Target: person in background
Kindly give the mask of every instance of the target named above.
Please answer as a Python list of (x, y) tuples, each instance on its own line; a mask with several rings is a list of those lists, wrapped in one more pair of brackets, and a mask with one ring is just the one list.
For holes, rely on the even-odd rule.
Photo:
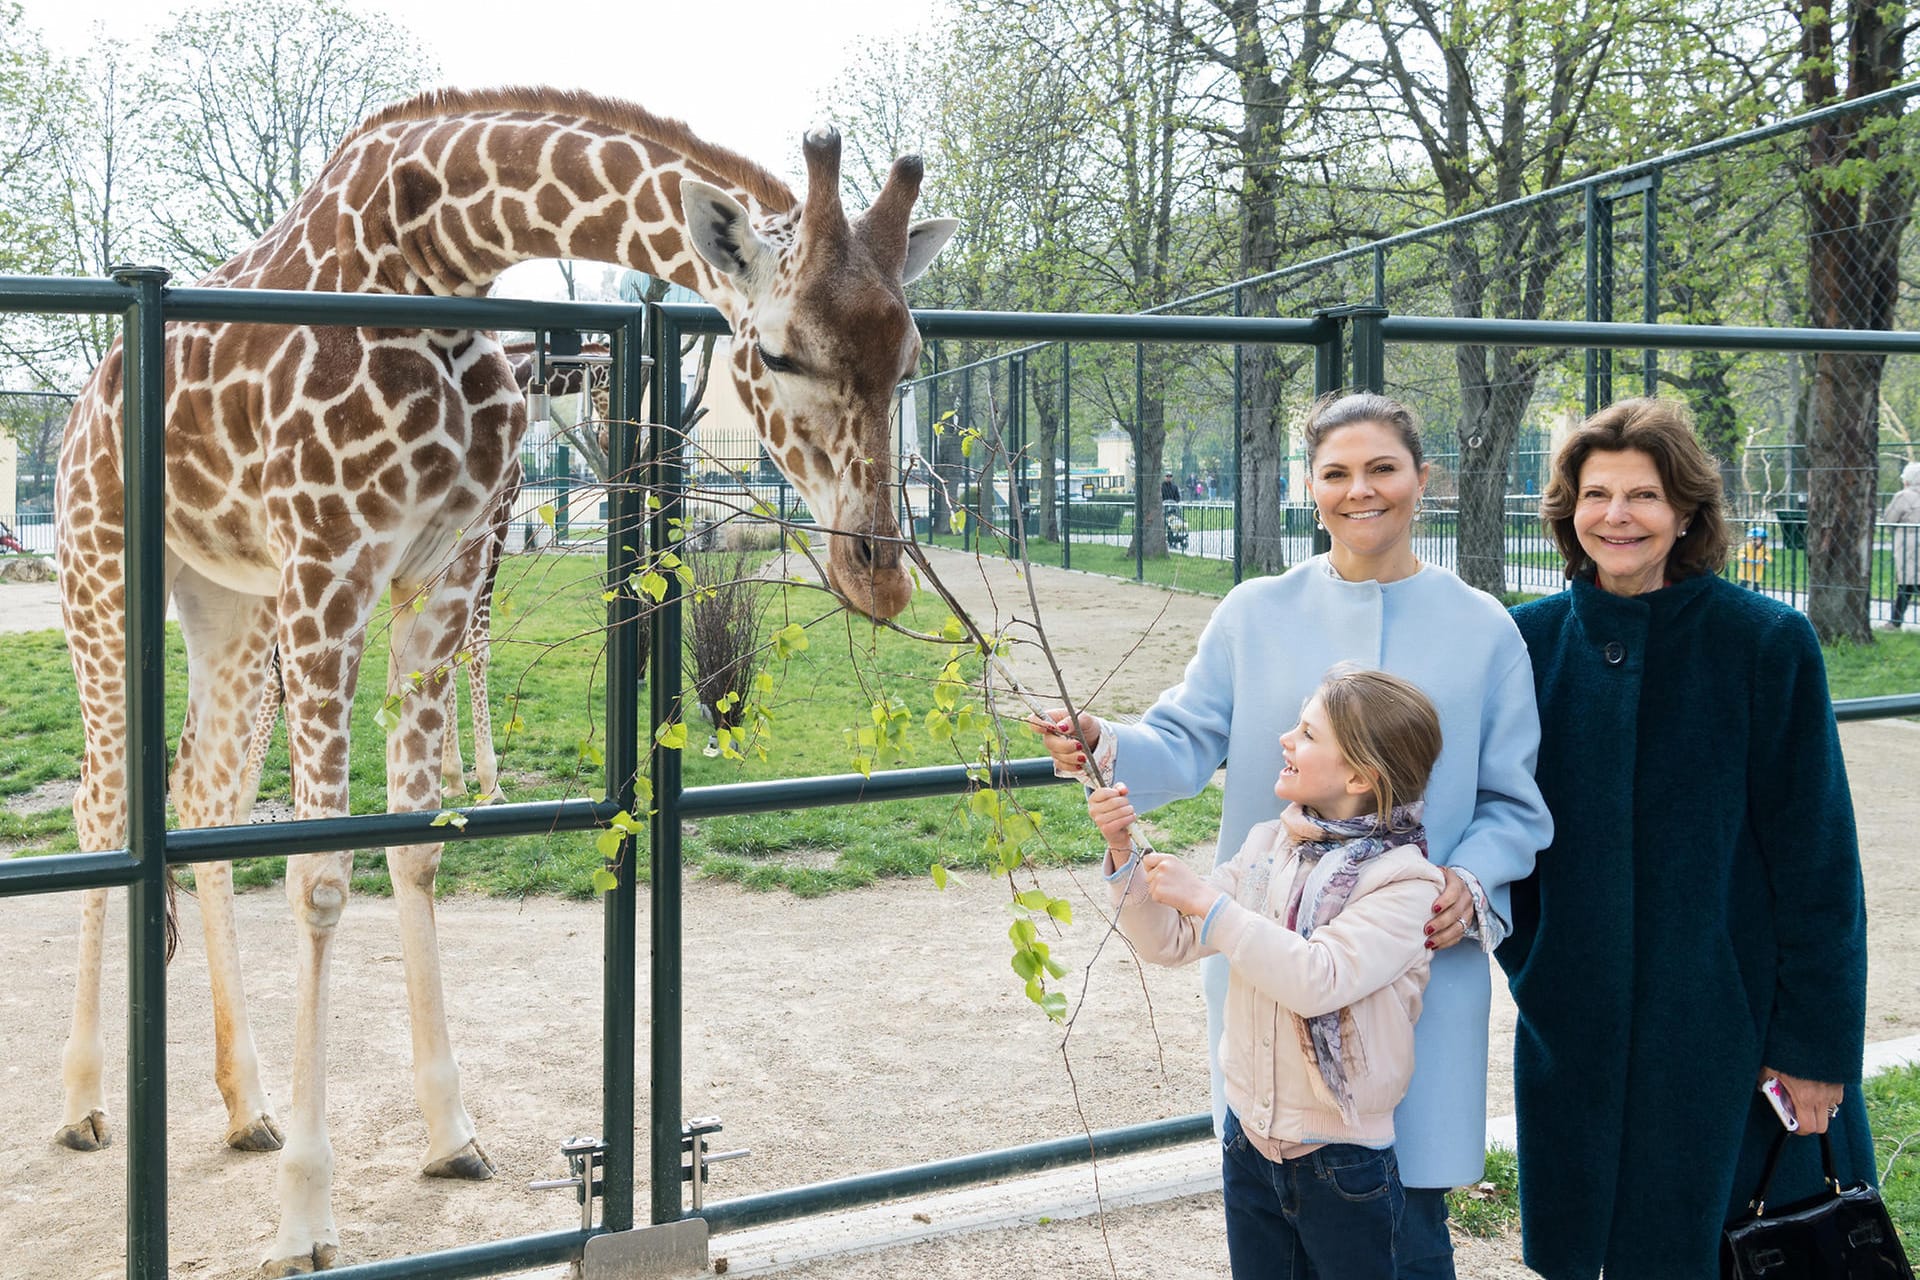
[[(1875, 1152), (1859, 1090), (1865, 1035), (1866, 939), (1862, 880), (1853, 811), (1819, 645), (1806, 618), (1784, 603), (1722, 579), (1730, 541), (1717, 466), (1698, 444), (1685, 408), (1672, 400), (1631, 399), (1602, 410), (1569, 435), (1556, 458), (1541, 513), (1566, 561), (1569, 589), (1512, 611), (1531, 656), (1542, 730), (1537, 779), (1553, 816), (1554, 836), (1530, 877), (1512, 886), (1512, 932), (1498, 952), (1517, 1006), (1515, 1087), (1524, 1262), (1547, 1280), (1700, 1280), (1717, 1275), (1722, 1228), (1745, 1208), (1780, 1122), (1757, 1086), (1772, 1078), (1783, 1085), (1804, 1136), (1829, 1130), (1842, 1182), (1875, 1182)], [(1814, 1195), (1823, 1183), (1819, 1143), (1789, 1140), (1769, 1197), (1782, 1206)]]
[[(1329, 394), (1314, 403), (1302, 427), (1310, 498), (1333, 546), (1282, 575), (1243, 581), (1215, 608), (1181, 684), (1163, 694), (1139, 723), (1120, 725), (1084, 713), (1074, 726), (1060, 712), (1034, 721), (1060, 773), (1083, 770), (1082, 743), (1092, 750), (1102, 778), (1127, 786), (1131, 805), (1143, 812), (1199, 792), (1225, 766), (1223, 813), (1217, 847), (1223, 859), (1242, 846), (1254, 825), (1280, 816), (1271, 783), (1283, 764), (1275, 729), (1292, 721), (1327, 669), (1340, 660), (1387, 671), (1416, 684), (1438, 709), (1445, 743), (1427, 790), (1424, 816), (1430, 860), (1445, 873), (1446, 887), (1432, 903), (1428, 942), (1434, 952), (1409, 1093), (1394, 1117), (1396, 1154), (1408, 1201), (1396, 1275), (1403, 1280), (1451, 1280), (1454, 1274), (1445, 1191), (1481, 1180), (1484, 1171), (1491, 949), (1508, 930), (1507, 884), (1529, 872), (1552, 827), (1533, 778), (1537, 723), (1525, 646), (1500, 603), (1414, 555), (1411, 529), (1428, 476), (1416, 417), (1405, 405), (1381, 394)], [(1218, 1054), (1228, 970), (1215, 956), (1201, 962), (1207, 1001), (1216, 1129), (1224, 1125), (1226, 1105)]]
[(1135, 816), (1124, 786), (1091, 790), (1087, 809), (1108, 842), (1105, 867), (1121, 933), (1145, 961), (1178, 966), (1210, 954), (1226, 957), (1229, 975), (1221, 1056), (1228, 1106), (1223, 1137), (1223, 1185), (1229, 1254), (1235, 1280), (1392, 1280), (1405, 1200), (1393, 1148), (1393, 1117), (1413, 1070), (1413, 1039), (1429, 968), (1424, 929), (1445, 876), (1424, 857), (1420, 797), (1442, 745), (1438, 714), (1416, 686), (1382, 672), (1336, 666), (1301, 710), (1298, 723), (1279, 738), (1284, 763), (1272, 791), (1286, 806), (1279, 819), (1256, 825), (1235, 857), (1204, 879), (1176, 856), (1138, 851), (1129, 835)]
[(1889, 503), (1881, 519), (1882, 525), (1891, 526), (1893, 560), (1896, 591), (1890, 615), (1890, 627), (1897, 630), (1902, 626), (1907, 606), (1920, 596), (1920, 462), (1909, 462), (1901, 472), (1902, 488)]
[(1179, 501), (1181, 496), (1179, 488), (1174, 479), (1172, 473), (1168, 472), (1163, 475), (1160, 495), (1163, 501)]
[(1771, 559), (1768, 530), (1763, 526), (1755, 525), (1748, 528), (1746, 539), (1741, 545), (1735, 557), (1735, 580), (1743, 587), (1757, 592), (1761, 590)]

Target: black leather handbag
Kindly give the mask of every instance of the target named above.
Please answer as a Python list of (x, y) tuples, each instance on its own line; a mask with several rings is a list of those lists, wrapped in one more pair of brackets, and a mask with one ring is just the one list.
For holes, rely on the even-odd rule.
[(1837, 1180), (1828, 1135), (1819, 1135), (1827, 1187), (1821, 1194), (1795, 1205), (1769, 1212), (1765, 1198), (1788, 1134), (1783, 1128), (1773, 1143), (1747, 1214), (1724, 1229), (1720, 1269), (1724, 1280), (1912, 1280), (1913, 1273), (1878, 1191), (1864, 1184), (1843, 1188)]

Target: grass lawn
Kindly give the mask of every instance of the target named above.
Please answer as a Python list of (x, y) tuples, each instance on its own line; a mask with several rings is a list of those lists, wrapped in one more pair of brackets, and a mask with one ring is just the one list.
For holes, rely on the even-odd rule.
[(1880, 1162), (1881, 1192), (1910, 1259), (1920, 1257), (1920, 1064), (1887, 1071), (1864, 1083), (1864, 1092)]
[[(1887, 1071), (1865, 1082), (1864, 1093), (1879, 1160), (1880, 1191), (1910, 1258), (1920, 1256), (1920, 1064)], [(1485, 1178), (1478, 1186), (1461, 1188), (1448, 1195), (1453, 1222), (1468, 1234), (1487, 1238), (1518, 1227), (1517, 1164), (1512, 1150), (1497, 1146), (1489, 1150)]]
[[(513, 557), (503, 566), (497, 591), (491, 692), (503, 787), (512, 801), (598, 794), (599, 767), (592, 762), (604, 718), (599, 563), (589, 557)], [(702, 754), (706, 724), (691, 716), (683, 771), (687, 786), (853, 772), (849, 733), (871, 725), (874, 700), (899, 698), (914, 715), (904, 755), (877, 768), (966, 763), (957, 740), (937, 744), (919, 728), (950, 648), (901, 636), (826, 610), (819, 592), (770, 587), (765, 632), (796, 622), (807, 627), (808, 648), (770, 666), (772, 729), (768, 760), (732, 761)], [(985, 864), (989, 825), (958, 797), (708, 818), (688, 825), (685, 852), (689, 864), (757, 888), (783, 887), (807, 896), (869, 883), (882, 876), (922, 876), (936, 860), (960, 871)], [(77, 777), (82, 742), (76, 699), (62, 635), (52, 631), (11, 636), (0, 652), (0, 807), (50, 782)], [(591, 872), (602, 864), (589, 833), (449, 842), (440, 877), (441, 890), (589, 895)], [(356, 814), (383, 810), (385, 768), (381, 729), (374, 723), (387, 670), (383, 637), (368, 646), (354, 712), (350, 796)], [(1018, 799), (1038, 818), (1039, 837), (1028, 850), (1041, 865), (1091, 861), (1100, 849), (1076, 787), (1026, 788)], [(70, 807), (59, 803), (27, 816), (0, 808), (0, 849), (23, 855), (75, 849)], [(1212, 837), (1219, 817), (1219, 793), (1213, 791), (1155, 814), (1163, 848), (1181, 848)], [(176, 627), (169, 626), (168, 724), (176, 734), (184, 706), (184, 651)], [(284, 726), (267, 757), (261, 799), (291, 804)], [(382, 850), (356, 854), (355, 888), (390, 892)], [(939, 631), (947, 612), (932, 594), (923, 592), (900, 622), (919, 631)], [(261, 857), (235, 868), (242, 886), (274, 883), (284, 872), (284, 859)], [(1039, 754), (1038, 740), (1014, 725), (1003, 748), (1014, 757)]]
[[(593, 557), (512, 557), (503, 568), (497, 596), (491, 691), (504, 790), (515, 801), (597, 794), (599, 769), (593, 762), (603, 721), (600, 567)], [(915, 641), (826, 611), (819, 593), (771, 587), (764, 630), (801, 622), (811, 641), (806, 649), (771, 665), (773, 733), (768, 761), (709, 758), (699, 750), (706, 726), (692, 719), (684, 770), (687, 785), (846, 773), (855, 767), (847, 735), (870, 724), (875, 698), (899, 698), (914, 716), (905, 755), (877, 767), (965, 762), (965, 754), (919, 730), (948, 646)], [(984, 863), (987, 826), (958, 797), (704, 819), (687, 827), (688, 863), (755, 888), (783, 887), (807, 896), (870, 883), (880, 877), (921, 875), (938, 859), (959, 870)], [(34, 854), (75, 849), (70, 808), (62, 802), (21, 814), (3, 806), (40, 786), (77, 777), (82, 733), (62, 634), (50, 631), (9, 636), (0, 655), (0, 852)], [(570, 835), (450, 842), (439, 881), (446, 891), (590, 893), (590, 876), (601, 863), (589, 835)], [(1830, 685), (1836, 698), (1920, 691), (1920, 634), (1880, 633), (1872, 646), (1829, 646)], [(378, 812), (384, 807), (384, 755), (375, 719), (385, 678), (384, 637), (377, 637), (367, 652), (354, 718), (350, 795), (354, 813)], [(1032, 856), (1045, 865), (1090, 861), (1098, 845), (1074, 787), (1037, 787), (1020, 796), (1040, 821)], [(1161, 848), (1184, 850), (1214, 837), (1221, 797), (1211, 788), (1196, 799), (1156, 811), (1152, 823)], [(1226, 566), (1195, 557), (1149, 561), (1149, 573), (1194, 589), (1225, 591)], [(179, 725), (184, 704), (184, 654), (176, 627), (169, 627), (168, 724)], [(262, 800), (291, 803), (283, 728), (268, 755)], [(388, 892), (384, 853), (356, 854), (356, 888)], [(901, 622), (918, 630), (938, 631), (946, 610), (924, 592)], [(283, 860), (263, 857), (236, 868), (241, 885), (271, 884), (283, 874)], [(1004, 748), (1015, 757), (1038, 754), (1037, 741), (1014, 726)], [(1130, 562), (1119, 548), (1075, 548), (1075, 564), (1104, 554), (1113, 569)]]

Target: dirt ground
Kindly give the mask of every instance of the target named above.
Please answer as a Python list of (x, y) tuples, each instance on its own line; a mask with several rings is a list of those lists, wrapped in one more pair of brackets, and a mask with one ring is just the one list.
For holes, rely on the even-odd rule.
[[(1076, 921), (1054, 945), (1088, 987), (1064, 1069), (1058, 1031), (1038, 1016), (1007, 969), (1005, 891), (980, 877), (940, 894), (924, 882), (894, 883), (809, 901), (691, 877), (685, 895), (685, 1114), (722, 1117), (718, 1147), (751, 1147), (752, 1157), (715, 1167), (716, 1200), (1196, 1111), (1206, 1106), (1202, 1004), (1195, 972), (1138, 969), (1115, 944), (1094, 955), (1103, 928), (1093, 876), (1052, 873), (1049, 887), (1075, 899)], [(468, 1106), (500, 1174), (488, 1184), (441, 1183), (419, 1176), (425, 1129), (412, 1099), (402, 970), (391, 900), (361, 897), (349, 904), (334, 959), (329, 1092), (342, 1262), (368, 1261), (576, 1225), (578, 1209), (568, 1193), (527, 1190), (527, 1181), (562, 1175), (561, 1141), (599, 1130), (600, 908), (589, 903), (457, 897), (439, 910), (446, 985)], [(83, 1156), (53, 1146), (79, 915), (70, 896), (0, 900), (0, 1083), (13, 1101), (0, 1116), (0, 1271), (23, 1280), (120, 1275), (124, 1219), (124, 1144)], [(222, 1145), (223, 1112), (211, 1079), (211, 1021), (196, 904), (183, 897), (183, 945), (168, 982), (172, 1257), (176, 1276), (245, 1276), (273, 1233), (273, 1157), (232, 1152)], [(787, 1268), (783, 1277), (1216, 1277), (1227, 1273), (1217, 1193), (1118, 1210), (1095, 1219), (985, 1231)], [(1920, 1032), (1920, 960), (1909, 943), (1920, 911), (1920, 870), (1906, 853), (1920, 820), (1920, 727), (1886, 721), (1843, 728), (1865, 854), (1870, 913), (1869, 1041)], [(1213, 600), (1057, 571), (1041, 571), (1042, 605), (1075, 689), (1088, 688), (1148, 624), (1156, 628), (1095, 705), (1135, 712), (1178, 676)], [(283, 1116), (288, 1102), (293, 950), (288, 911), (279, 892), (248, 892), (237, 905), (247, 989), (269, 1090)], [(125, 1053), (124, 895), (113, 896), (105, 1002), (110, 1065)], [(1461, 1275), (1503, 1280), (1524, 1276), (1512, 1239), (1464, 1245)], [(0, 627), (33, 619), (31, 587), (0, 587)], [(1002, 617), (1027, 614), (1023, 588), (997, 570), (992, 587)], [(642, 946), (638, 1069), (645, 1126), (647, 953)], [(1512, 1011), (1497, 994), (1494, 1062), (1507, 1060)], [(1488, 1114), (1510, 1113), (1510, 1081), (1497, 1070)], [(123, 1074), (109, 1066), (109, 1110), (125, 1117)], [(947, 581), (974, 579), (959, 556), (938, 562)]]

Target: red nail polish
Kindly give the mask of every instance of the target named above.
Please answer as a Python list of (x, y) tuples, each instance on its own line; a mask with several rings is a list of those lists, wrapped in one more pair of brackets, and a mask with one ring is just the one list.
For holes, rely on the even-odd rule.
[(1425, 926), (1424, 933), (1429, 936), (1433, 933), (1433, 925)]
[(1432, 913), (1438, 914), (1442, 909), (1440, 904), (1436, 903), (1432, 908)]
[(1431, 940), (1429, 940), (1424, 943), (1425, 948), (1430, 950), (1435, 949), (1435, 943)]

